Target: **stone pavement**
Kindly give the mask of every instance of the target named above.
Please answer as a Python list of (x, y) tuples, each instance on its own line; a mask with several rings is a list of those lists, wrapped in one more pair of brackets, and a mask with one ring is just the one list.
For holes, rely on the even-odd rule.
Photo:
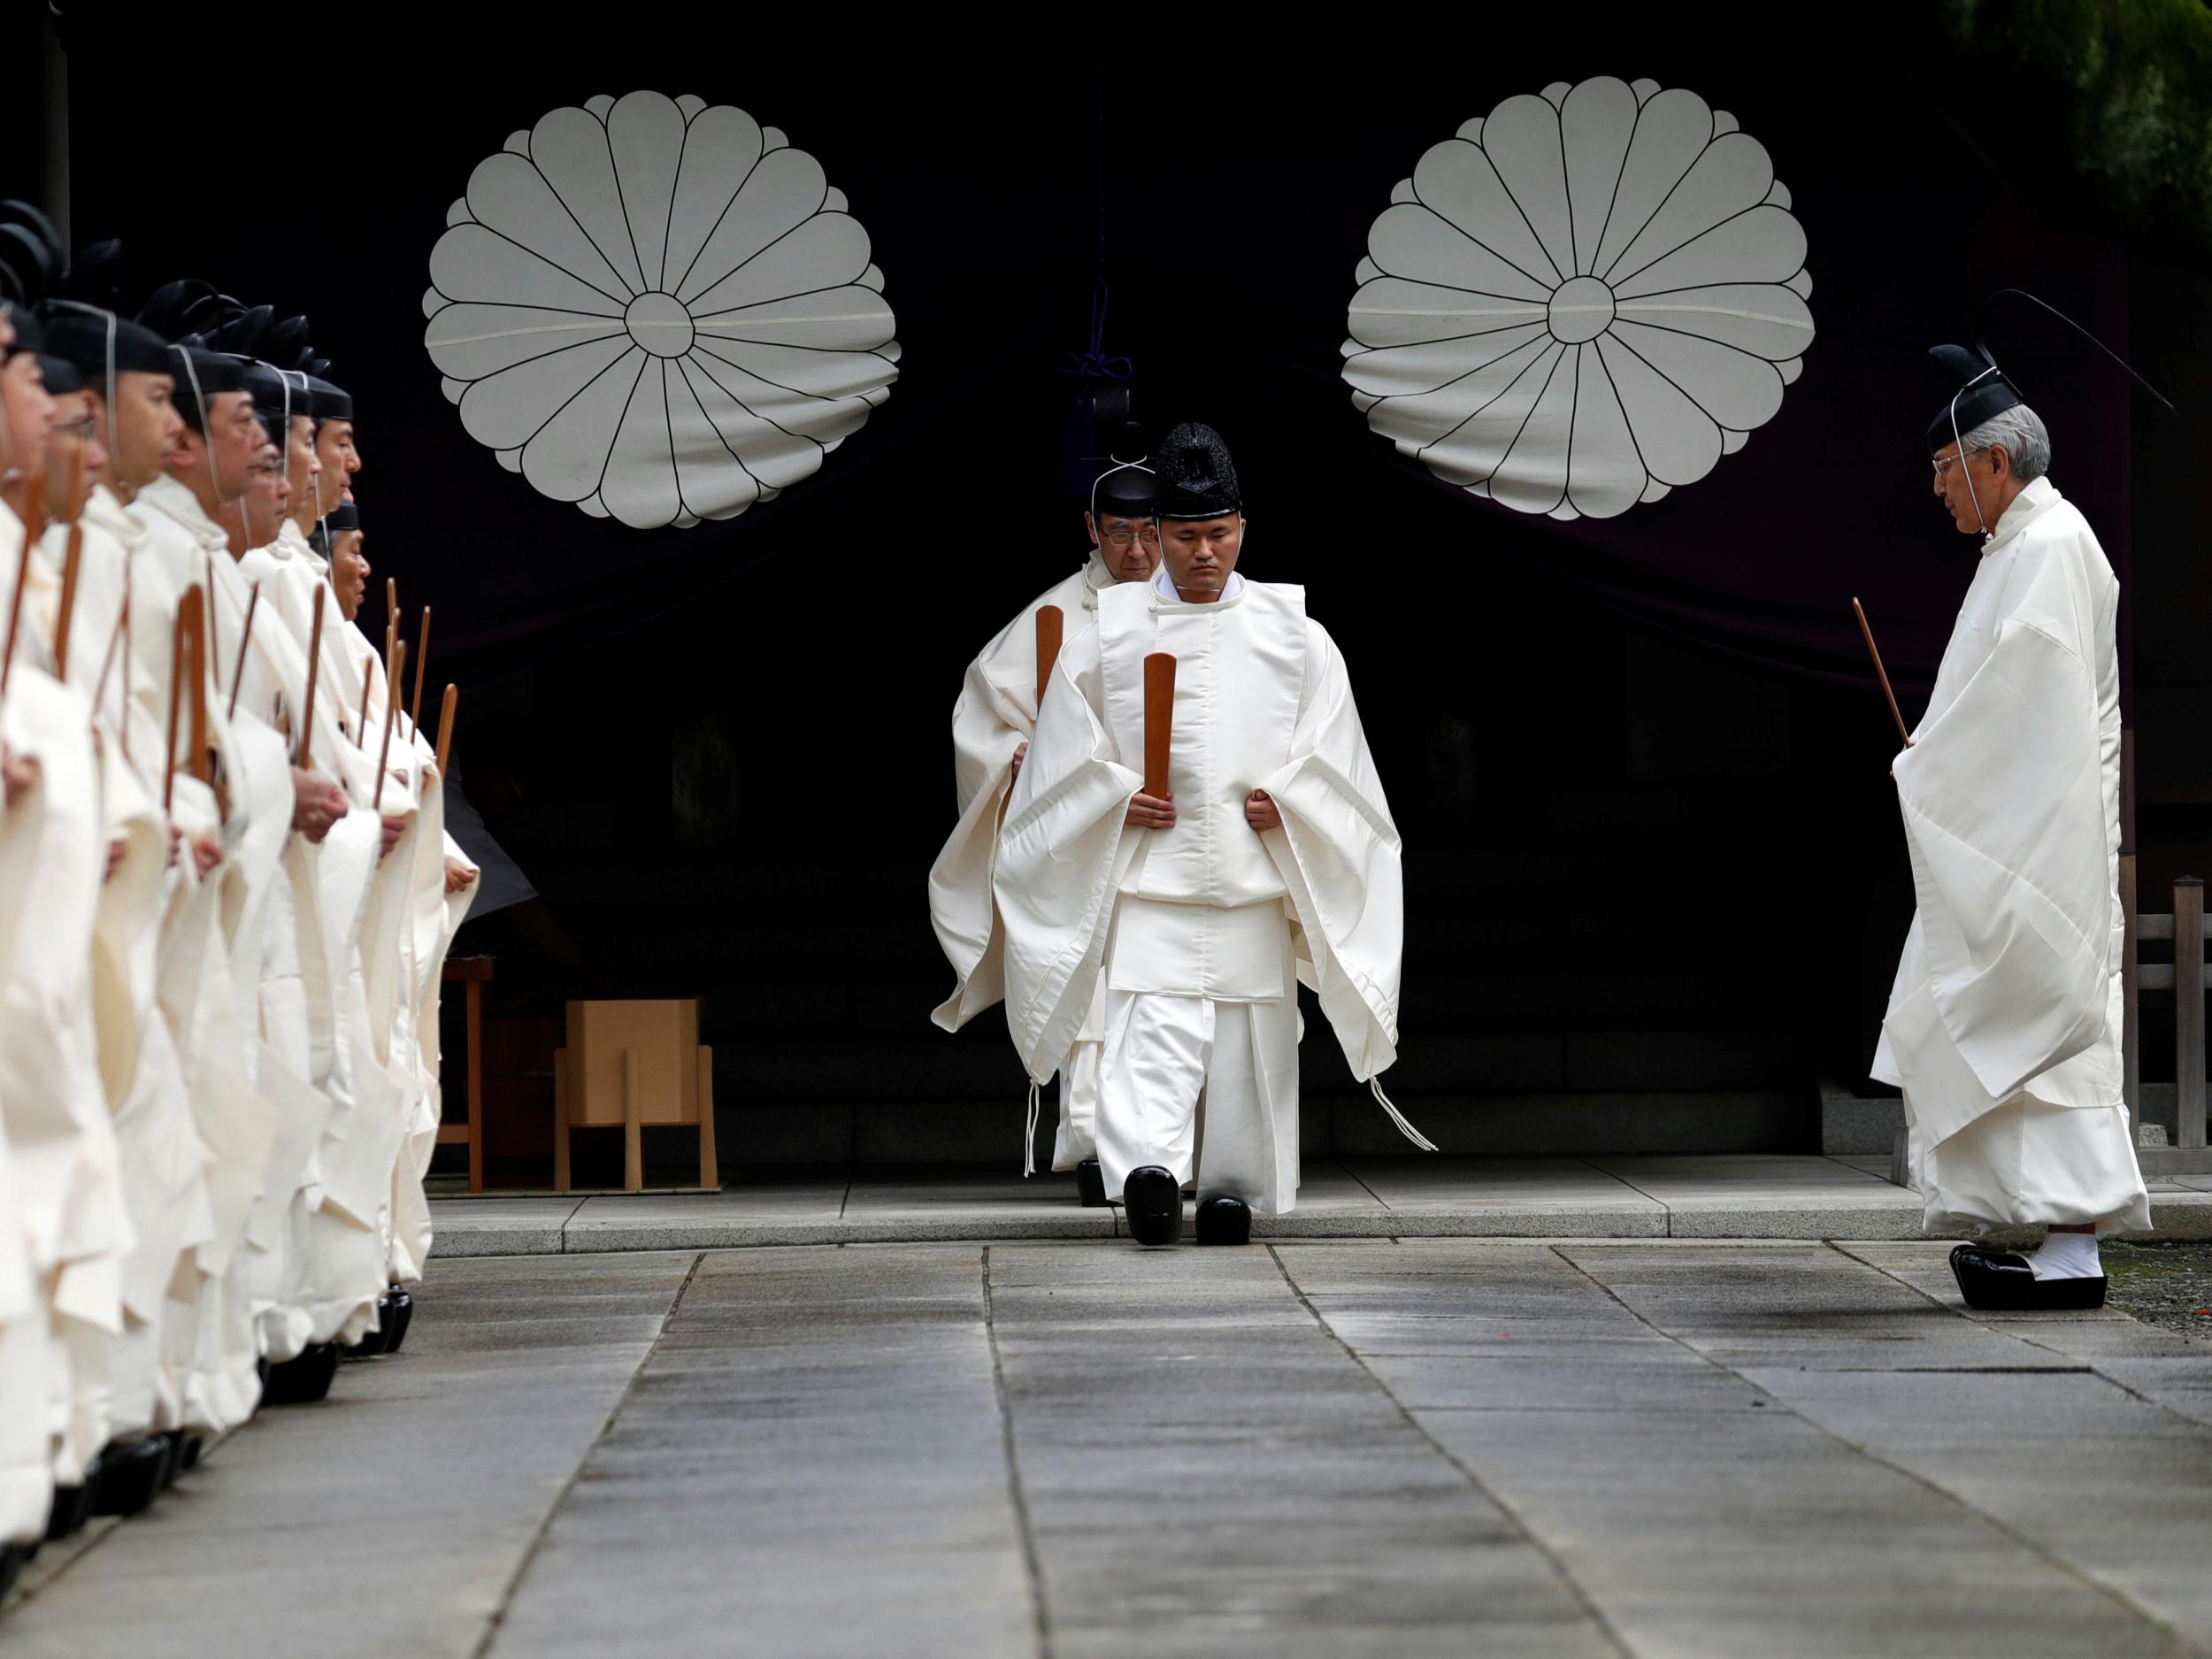
[[(1746, 1156), (1494, 1159), (1435, 1156), (1307, 1161), (1296, 1210), (1256, 1222), (1256, 1235), (1272, 1240), (1439, 1236), (1558, 1238), (1839, 1238), (1904, 1240), (1923, 1238), (1921, 1200), (1886, 1179), (1887, 1158)], [(738, 1248), (791, 1244), (1112, 1238), (1115, 1216), (1076, 1205), (1072, 1175), (1027, 1179), (1003, 1164), (735, 1171), (720, 1194), (448, 1197), (434, 1201), (438, 1254), (447, 1256)], [(2185, 1176), (2151, 1182), (2157, 1237), (2212, 1239), (2212, 1176)]]
[(933, 1243), (435, 1261), (405, 1353), (346, 1369), (325, 1405), (268, 1412), (219, 1448), (150, 1513), (37, 1563), (0, 1627), (8, 1659), (207, 1659), (310, 1650), (331, 1655), (919, 1659), (1540, 1655), (2078, 1656), (2212, 1651), (2212, 1348), (2109, 1314), (2055, 1318), (1964, 1315), (1936, 1244), (1402, 1238), (1148, 1251), (1107, 1240)]

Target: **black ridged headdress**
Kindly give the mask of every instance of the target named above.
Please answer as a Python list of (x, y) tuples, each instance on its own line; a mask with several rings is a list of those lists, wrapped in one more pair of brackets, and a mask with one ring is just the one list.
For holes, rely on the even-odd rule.
[(1179, 426), (1166, 436), (1154, 461), (1159, 495), (1155, 515), (1168, 519), (1208, 519), (1240, 512), (1241, 500), (1235, 468), (1225, 442), (1210, 426), (1193, 422)]

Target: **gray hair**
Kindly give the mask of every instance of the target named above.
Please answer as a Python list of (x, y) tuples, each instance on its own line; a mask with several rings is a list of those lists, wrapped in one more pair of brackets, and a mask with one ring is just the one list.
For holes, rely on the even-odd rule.
[(2051, 461), (2051, 446), (2048, 432), (2039, 417), (2026, 404), (2018, 404), (1998, 413), (1963, 434), (1961, 451), (1970, 454), (1993, 448), (2006, 451), (2013, 477), (2024, 484), (2044, 475)]

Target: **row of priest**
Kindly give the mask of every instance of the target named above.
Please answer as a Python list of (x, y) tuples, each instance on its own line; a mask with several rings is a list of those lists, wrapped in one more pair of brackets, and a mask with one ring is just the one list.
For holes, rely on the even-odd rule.
[(126, 305), (112, 243), (70, 263), (51, 227), (31, 207), (0, 204), (0, 760), (5, 766), (0, 888), (0, 1571), (96, 1514), (133, 1513), (260, 1406), (321, 1398), (342, 1359), (396, 1349), (431, 1240), (422, 1182), (439, 1122), (437, 1006), (442, 964), (479, 873), (443, 831), (442, 780), (455, 699), (449, 689), (435, 742), (419, 725), (425, 640), (368, 639), (356, 623), (369, 575), (354, 487), (363, 465), (353, 400), (309, 344), (307, 324), (180, 280)]
[[(1210, 427), (1183, 426), (1149, 459), (1116, 460), (1093, 490), (1088, 561), (1020, 613), (971, 664), (953, 717), (959, 821), (930, 873), (932, 917), (957, 983), (934, 1019), (952, 1030), (1001, 1001), (1033, 1093), (1025, 1159), (1034, 1158), (1037, 1086), (1058, 1072), (1061, 1110), (1052, 1165), (1076, 1171), (1082, 1202), (1119, 1205), (1133, 1238), (1151, 1245), (1179, 1238), (1185, 1194), (1196, 1196), (1198, 1242), (1244, 1242), (1253, 1217), (1288, 1211), (1298, 1192), (1300, 983), (1380, 1106), (1416, 1145), (1432, 1149), (1384, 1094), (1378, 1077), (1395, 1059), (1403, 910), (1399, 837), (1363, 736), (1343, 658), (1296, 587), (1250, 579), (1242, 498), (1227, 447)], [(1962, 1296), (1975, 1306), (2033, 1310), (2100, 1306), (2106, 1290), (2097, 1240), (2151, 1225), (2122, 1091), (2118, 583), (2089, 525), (2049, 480), (2049, 433), (1984, 347), (1934, 350), (1952, 395), (1926, 432), (1936, 494), (1959, 532), (1982, 537), (1981, 553), (1924, 716), (1893, 764), (1918, 904), (1870, 1071), (1903, 1092), (1913, 1169), (1932, 1232), (2046, 1229), (2032, 1256), (1966, 1243), (1952, 1257)]]

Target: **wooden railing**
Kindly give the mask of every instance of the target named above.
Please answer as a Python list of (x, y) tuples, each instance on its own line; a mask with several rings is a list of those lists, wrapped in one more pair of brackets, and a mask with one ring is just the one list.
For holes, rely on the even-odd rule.
[[(2172, 991), (2175, 995), (2177, 1079), (2177, 1113), (2173, 1145), (2177, 1148), (2200, 1149), (2207, 1148), (2207, 1015), (2205, 995), (2206, 941), (2212, 939), (2204, 910), (2204, 883), (2196, 877), (2185, 877), (2174, 886), (2174, 909), (2169, 915), (2138, 913), (2133, 854), (2122, 855), (2121, 893), (2128, 926), (2124, 962), (2125, 1076), (2124, 1086), (2131, 1122), (2140, 1145), (2141, 1108), (2139, 996), (2145, 991)], [(2173, 941), (2173, 961), (2170, 964), (2140, 964), (2138, 947), (2144, 941)]]

